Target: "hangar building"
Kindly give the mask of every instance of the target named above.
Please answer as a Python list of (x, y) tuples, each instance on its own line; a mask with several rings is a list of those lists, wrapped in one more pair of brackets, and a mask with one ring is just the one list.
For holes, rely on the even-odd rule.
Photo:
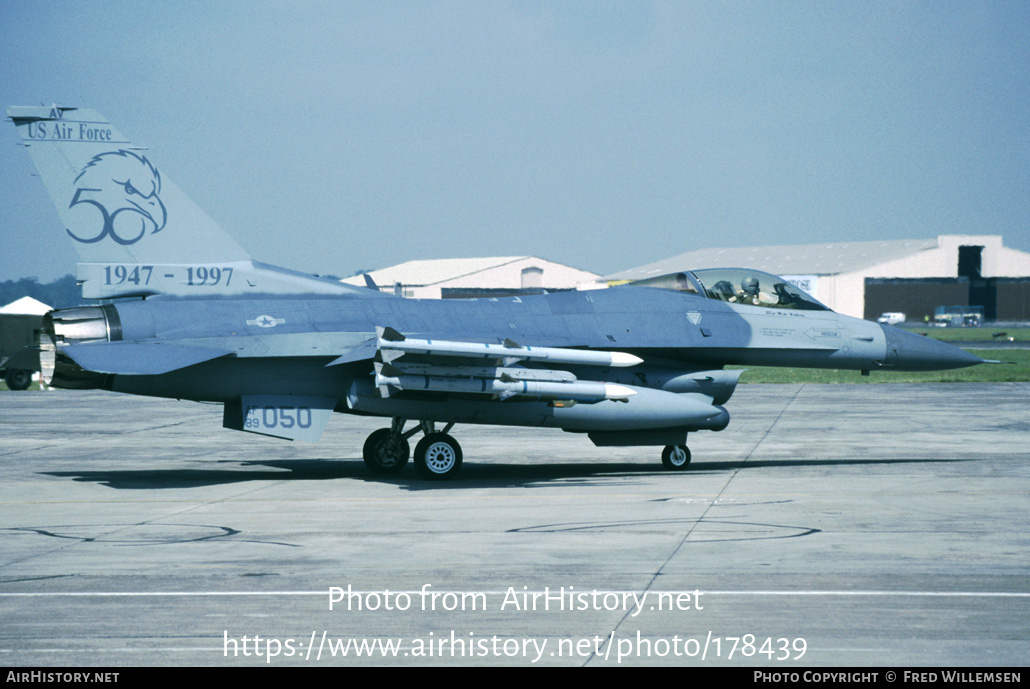
[(881, 241), (705, 249), (689, 252), (603, 278), (609, 285), (686, 270), (722, 267), (753, 268), (784, 277), (835, 311), (848, 315), (872, 320), (884, 312), (904, 312), (910, 322), (933, 316), (934, 308), (946, 305), (983, 305), (985, 320), (1030, 321), (1030, 253), (1004, 247), (1001, 235), (942, 235), (934, 239)]
[[(463, 298), (512, 296), (573, 289), (585, 284), (596, 284), (599, 275), (531, 256), (464, 258), (411, 261), (368, 273), (380, 290), (414, 298)], [(364, 274), (342, 279), (344, 283), (362, 286), (366, 284)]]

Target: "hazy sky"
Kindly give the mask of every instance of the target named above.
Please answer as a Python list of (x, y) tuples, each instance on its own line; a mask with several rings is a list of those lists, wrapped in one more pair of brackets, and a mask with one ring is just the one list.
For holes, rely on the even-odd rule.
[[(404, 2), (8, 0), (0, 3), (0, 105), (56, 104), (96, 108), (136, 143), (151, 148), (147, 156), (259, 260), (313, 272), (344, 275), (419, 258), (532, 254), (605, 274), (703, 247), (931, 237), (944, 233), (1003, 234), (1008, 246), (1030, 251), (1030, 2), (731, 2), (499, 2)], [(34, 275), (44, 282), (74, 270), (75, 256), (11, 123), (3, 121), (0, 137), (0, 280)]]

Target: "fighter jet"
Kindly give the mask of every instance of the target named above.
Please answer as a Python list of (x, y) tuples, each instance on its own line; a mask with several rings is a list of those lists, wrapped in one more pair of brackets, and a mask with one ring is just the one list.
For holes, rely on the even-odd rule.
[(952, 369), (982, 363), (981, 359), (944, 343), (836, 313), (778, 276), (741, 268), (683, 271), (614, 288), (516, 297), (461, 300), (413, 300), (259, 263), (197, 207), (137, 148), (95, 110), (55, 107), (10, 107), (7, 112), (34, 162), (82, 262), (76, 268), (85, 299), (109, 300), (101, 305), (58, 310), (45, 315), (41, 362), (46, 379), (53, 386), (222, 403), (224, 428), (295, 440), (316, 442), (333, 412), (384, 417), (391, 423), (367, 437), (362, 454), (369, 471), (388, 475), (402, 470), (412, 455), (409, 438), (422, 433), (413, 453), (416, 472), (425, 479), (450, 479), (460, 471), (463, 450), (450, 433), (455, 424), (489, 424), (553, 428), (586, 435), (596, 446), (656, 446), (667, 469), (682, 470), (691, 463), (688, 433), (725, 429), (730, 419), (726, 407), (742, 372), (726, 365), (794, 366), (868, 371)]

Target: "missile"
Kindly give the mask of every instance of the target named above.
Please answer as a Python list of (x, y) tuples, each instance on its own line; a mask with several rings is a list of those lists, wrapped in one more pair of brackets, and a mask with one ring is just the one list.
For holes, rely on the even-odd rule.
[(637, 392), (628, 386), (611, 383), (588, 381), (519, 380), (508, 378), (483, 378), (413, 375), (403, 373), (391, 365), (377, 364), (375, 382), (383, 397), (389, 396), (389, 389), (463, 393), (481, 393), (500, 396), (502, 400), (515, 396), (527, 396), (541, 399), (572, 400), (591, 402), (606, 400), (626, 401)]
[(382, 372), (388, 376), (404, 375), (499, 379), (509, 381), (531, 380), (557, 382), (574, 382), (578, 378), (572, 373), (567, 371), (516, 367), (476, 366), (449, 366), (395, 361), (383, 365)]
[(395, 359), (406, 354), (415, 354), (472, 358), (502, 359), (506, 363), (525, 360), (571, 365), (586, 365), (612, 367), (627, 367), (642, 363), (643, 359), (624, 352), (588, 350), (548, 347), (524, 347), (508, 339), (502, 344), (477, 343), (407, 338), (392, 328), (377, 327), (378, 347), (387, 361)]

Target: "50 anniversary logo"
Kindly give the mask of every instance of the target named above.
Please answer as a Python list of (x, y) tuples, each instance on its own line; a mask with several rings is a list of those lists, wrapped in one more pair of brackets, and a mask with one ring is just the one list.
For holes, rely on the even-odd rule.
[(109, 236), (118, 244), (129, 245), (138, 242), (148, 231), (152, 234), (160, 231), (166, 224), (166, 210), (160, 198), (161, 182), (159, 173), (147, 159), (129, 151), (119, 150), (96, 155), (83, 169), (75, 179), (76, 191), (69, 207), (85, 211), (91, 207), (99, 211), (99, 216), (94, 213), (76, 213), (76, 227), (94, 227), (97, 231), (81, 237), (66, 228), (67, 233), (75, 240), (84, 243), (96, 243)]

